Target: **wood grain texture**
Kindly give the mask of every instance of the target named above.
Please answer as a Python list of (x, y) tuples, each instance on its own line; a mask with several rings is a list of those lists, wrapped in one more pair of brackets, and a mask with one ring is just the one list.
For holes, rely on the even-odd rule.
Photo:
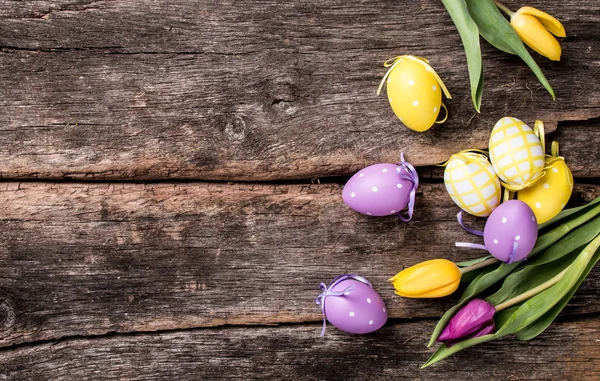
[[(454, 247), (454, 241), (478, 242), (455, 222), (456, 209), (439, 182), (441, 169), (430, 167), (462, 149), (486, 147), (492, 125), (502, 116), (513, 115), (532, 125), (535, 119), (545, 120), (550, 140), (560, 140), (562, 153), (579, 181), (571, 204), (578, 205), (600, 195), (600, 179), (600, 72), (599, 3), (574, 0), (529, 3), (561, 18), (567, 30), (561, 63), (551, 62), (534, 54), (559, 98), (554, 102), (523, 63), (482, 43), (486, 79), (481, 114), (475, 115), (471, 104), (466, 64), (458, 34), (439, 1), (231, 0), (217, 2), (182, 0), (0, 0), (0, 303), (0, 380), (304, 379), (569, 380), (600, 379), (600, 269), (594, 269), (556, 321), (540, 338), (525, 343), (509, 338), (471, 349), (426, 370), (417, 369), (433, 353), (425, 345), (438, 317), (455, 302), (457, 295), (439, 300), (413, 300), (396, 297), (387, 279), (398, 271), (423, 260), (441, 257), (456, 261), (474, 258), (481, 253)], [(427, 56), (452, 92), (449, 122), (420, 135), (398, 123), (384, 96), (374, 94), (385, 71), (381, 62), (400, 53)], [(342, 177), (375, 162), (396, 162), (402, 150), (427, 182), (419, 188), (415, 219), (406, 226), (393, 218), (370, 218), (350, 211), (341, 200)], [(380, 331), (366, 336), (349, 336), (329, 326), (326, 337), (320, 339), (321, 314), (314, 302), (320, 284), (343, 272), (359, 273), (371, 280), (386, 302), (391, 321)], [(523, 3), (511, 0), (505, 3), (515, 10)], [(320, 185), (316, 178), (340, 176)]]
[[(395, 217), (372, 218), (350, 211), (341, 200), (341, 187), (335, 184), (307, 185), (206, 184), (83, 184), (5, 183), (0, 191), (0, 228), (0, 298), (0, 347), (64, 337), (232, 325), (262, 325), (319, 321), (322, 315), (314, 303), (320, 281), (327, 282), (344, 271), (368, 277), (386, 301), (391, 318), (439, 317), (455, 300), (451, 298), (436, 300), (414, 300), (397, 297), (387, 279), (406, 267), (427, 259), (442, 258), (457, 261), (481, 256), (481, 252), (453, 247), (456, 241), (478, 242), (477, 237), (469, 235), (460, 228), (455, 219), (457, 208), (453, 206), (442, 184), (423, 185), (418, 193), (415, 219), (408, 225), (400, 224)], [(574, 315), (600, 312), (600, 272), (594, 270), (565, 312)], [(578, 186), (573, 201), (579, 204), (600, 195), (600, 186)]]
[(434, 321), (397, 321), (389, 324), (376, 333), (362, 336), (350, 335), (332, 330), (323, 338), (318, 336), (319, 328), (316, 324), (247, 329), (239, 327), (197, 330), (140, 335), (117, 335), (92, 339), (82, 338), (2, 350), (0, 354), (0, 380), (71, 380), (75, 379), (96, 380), (116, 379), (125, 380), (274, 379), (309, 380), (480, 380), (484, 378), (496, 380), (560, 380), (569, 381), (596, 380), (600, 378), (600, 317), (594, 316), (567, 322), (557, 322), (547, 330), (541, 338), (524, 343), (512, 338), (506, 338), (463, 351), (439, 364), (420, 370), (420, 366), (434, 351), (425, 347), (434, 325)]
[[(485, 81), (482, 113), (474, 116), (469, 94), (466, 65), (458, 34), (439, 1), (368, 0), (357, 3), (336, 1), (120, 1), (0, 1), (0, 88), (0, 175), (4, 178), (77, 179), (112, 180), (137, 179), (280, 180), (346, 175), (374, 162), (395, 162), (402, 150), (415, 165), (429, 165), (445, 161), (451, 154), (463, 149), (486, 147), (492, 125), (507, 113), (532, 124), (536, 118), (544, 120), (551, 131), (562, 121), (575, 121), (571, 125), (596, 117), (583, 136), (564, 142), (598, 163), (600, 102), (599, 63), (600, 42), (597, 25), (598, 3), (572, 0), (552, 3), (537, 1), (530, 3), (562, 18), (569, 36), (562, 42), (563, 58), (558, 64), (533, 54), (558, 94), (556, 103), (542, 89), (529, 69), (518, 59), (495, 50), (483, 42)], [(449, 122), (420, 135), (403, 127), (394, 116), (385, 97), (374, 94), (385, 71), (381, 63), (392, 56), (408, 53), (428, 57), (453, 94), (453, 100), (447, 102), (451, 116)], [(585, 161), (573, 163), (576, 177), (600, 177), (600, 168)], [(508, 5), (516, 9), (522, 4), (511, 0)]]

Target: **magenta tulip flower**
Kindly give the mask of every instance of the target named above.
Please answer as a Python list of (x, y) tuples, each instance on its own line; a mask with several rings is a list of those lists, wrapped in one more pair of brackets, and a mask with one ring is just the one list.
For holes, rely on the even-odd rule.
[(495, 328), (493, 318), (496, 311), (494, 306), (482, 299), (473, 299), (459, 310), (450, 320), (440, 335), (437, 340), (445, 343), (449, 347), (461, 341), (472, 338), (478, 337), (492, 333)]

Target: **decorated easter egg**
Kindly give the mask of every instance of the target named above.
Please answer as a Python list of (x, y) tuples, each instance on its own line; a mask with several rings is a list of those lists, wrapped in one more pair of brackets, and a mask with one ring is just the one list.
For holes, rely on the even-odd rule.
[(524, 259), (529, 255), (536, 242), (538, 234), (537, 220), (531, 208), (523, 202), (518, 200), (510, 200), (501, 204), (492, 212), (487, 221), (484, 230), (484, 240), (486, 248), (494, 257), (503, 262), (510, 263)]
[(355, 334), (363, 334), (375, 331), (382, 327), (387, 322), (387, 312), (386, 307), (382, 299), (372, 286), (355, 279), (347, 279), (337, 283), (329, 290), (334, 293), (343, 291), (352, 286), (352, 289), (343, 293), (339, 296), (331, 295), (325, 298), (323, 307), (323, 311), (328, 321), (337, 328), (343, 331)]
[(571, 172), (566, 163), (562, 159), (556, 160), (549, 157), (546, 169), (546, 174), (537, 182), (530, 187), (522, 190), (518, 192), (517, 198), (527, 204), (533, 211), (539, 224), (546, 222), (553, 218), (563, 209), (570, 198), (573, 188), (573, 177)]
[(409, 203), (410, 194), (413, 188), (414, 183), (409, 177), (403, 175), (404, 167), (396, 164), (375, 164), (363, 169), (352, 176), (345, 186), (342, 193), (342, 197), (347, 206), (360, 213), (372, 216), (385, 216), (397, 213), (404, 209)]
[(544, 151), (539, 138), (530, 127), (518, 119), (511, 117), (502, 117), (495, 125), (491, 133), (489, 144), (489, 152), (492, 165), (497, 174), (510, 190), (519, 190), (536, 180), (541, 175), (545, 162), (545, 158)]
[(452, 156), (447, 163), (444, 175), (444, 183), (449, 195), (455, 203), (463, 210), (470, 214), (477, 216), (487, 216), (500, 204), (501, 194), (500, 182), (486, 156), (482, 154), (473, 152), (462, 152)]
[(436, 121), (442, 107), (446, 108), (442, 102), (442, 90), (449, 99), (451, 97), (441, 80), (425, 59), (407, 55), (396, 58), (391, 66), (382, 83), (387, 79), (387, 96), (392, 109), (401, 122), (409, 128), (419, 132), (427, 131)]

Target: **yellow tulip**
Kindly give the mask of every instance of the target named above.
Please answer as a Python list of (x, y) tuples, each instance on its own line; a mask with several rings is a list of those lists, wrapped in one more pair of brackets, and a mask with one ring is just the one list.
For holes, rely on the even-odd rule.
[(435, 259), (426, 261), (405, 269), (390, 279), (394, 286), (396, 294), (409, 298), (434, 298), (446, 296), (451, 294), (458, 288), (461, 277), (461, 271), (455, 263), (444, 259)]
[(553, 35), (560, 37), (565, 37), (566, 33), (562, 24), (555, 18), (548, 14), (533, 7), (526, 6), (521, 8), (511, 16), (511, 24), (523, 42), (536, 52), (554, 61), (559, 61), (561, 54), (561, 48), (559, 43)]

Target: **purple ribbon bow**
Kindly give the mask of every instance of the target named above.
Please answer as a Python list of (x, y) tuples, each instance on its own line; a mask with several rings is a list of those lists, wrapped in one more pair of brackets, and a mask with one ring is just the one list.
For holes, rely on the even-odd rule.
[(318, 295), (316, 299), (316, 304), (321, 306), (322, 313), (323, 317), (323, 325), (322, 330), (320, 336), (324, 336), (326, 328), (326, 323), (327, 319), (325, 311), (325, 299), (329, 296), (341, 297), (345, 295), (345, 293), (349, 293), (354, 290), (354, 286), (347, 286), (344, 290), (340, 291), (331, 291), (335, 286), (341, 282), (348, 279), (353, 279), (361, 282), (366, 284), (372, 288), (372, 284), (366, 279), (360, 276), (352, 274), (343, 274), (338, 276), (333, 279), (329, 286), (322, 282), (320, 284), (321, 294)]
[(466, 231), (472, 234), (477, 235), (483, 237), (484, 235), (484, 233), (482, 231), (474, 229), (468, 227), (464, 224), (462, 210), (458, 212), (457, 217), (458, 222), (461, 227)]
[(405, 222), (409, 222), (412, 218), (414, 209), (416, 194), (416, 190), (419, 184), (419, 180), (417, 172), (413, 165), (405, 161), (403, 151), (400, 155), (400, 161), (396, 170), (401, 179), (407, 180), (412, 182), (413, 184), (412, 188), (410, 192), (408, 207), (408, 211), (405, 217), (400, 210), (398, 213), (398, 217), (400, 221)]

